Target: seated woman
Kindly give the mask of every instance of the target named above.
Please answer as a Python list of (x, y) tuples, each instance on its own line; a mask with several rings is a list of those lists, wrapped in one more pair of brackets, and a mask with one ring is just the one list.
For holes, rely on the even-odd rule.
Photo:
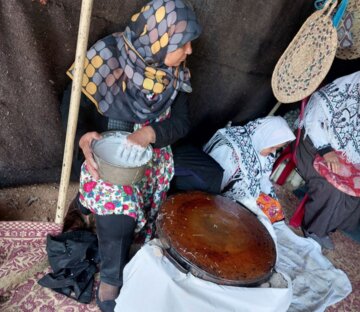
[[(277, 199), (270, 180), (270, 176), (275, 159), (276, 150), (282, 147), (296, 138), (283, 117), (272, 116), (255, 120), (248, 123), (244, 126), (239, 126), (220, 129), (215, 134), (204, 147), (204, 151), (212, 157), (222, 166), (224, 170), (221, 188), (224, 195), (232, 199), (240, 202), (246, 206), (257, 204), (264, 210), (264, 202), (274, 203), (270, 198)], [(276, 211), (265, 213), (272, 222), (277, 221), (283, 218), (281, 211), (277, 211), (280, 207), (278, 203), (272, 206)]]
[(313, 163), (317, 155), (322, 156), (330, 171), (336, 174), (341, 174), (342, 166), (338, 155), (344, 155), (350, 164), (360, 164), (360, 71), (338, 79), (322, 88), (313, 94), (306, 106), (304, 120), (304, 139), (300, 143), (297, 149), (297, 166), (302, 176), (306, 181), (308, 189), (309, 200), (305, 206), (305, 213), (302, 226), (305, 235), (313, 238), (325, 248), (334, 249), (333, 243), (328, 235), (337, 229), (350, 230), (356, 227), (360, 219), (360, 197), (351, 196), (336, 188), (314, 169)]

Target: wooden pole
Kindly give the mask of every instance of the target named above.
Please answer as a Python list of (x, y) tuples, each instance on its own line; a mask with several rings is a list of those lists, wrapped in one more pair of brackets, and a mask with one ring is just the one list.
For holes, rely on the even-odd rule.
[(55, 220), (55, 224), (63, 224), (66, 199), (67, 195), (70, 178), (73, 155), (74, 142), (77, 126), (81, 92), (82, 81), (84, 69), (84, 64), (87, 48), (93, 0), (82, 0), (78, 35), (74, 67), (74, 74), (70, 102), (70, 107), (67, 125), (66, 136), (63, 160), (62, 170), (58, 198)]
[(269, 113), (268, 116), (273, 116), (277, 110), (281, 105), (283, 103), (277, 102), (273, 108)]

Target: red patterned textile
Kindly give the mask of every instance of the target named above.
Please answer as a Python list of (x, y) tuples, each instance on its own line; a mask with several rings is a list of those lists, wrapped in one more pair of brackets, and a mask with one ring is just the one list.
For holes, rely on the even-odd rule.
[(83, 304), (51, 290), (40, 286), (37, 281), (51, 270), (47, 262), (46, 245), (46, 235), (49, 234), (55, 235), (61, 232), (61, 226), (51, 223), (15, 221), (13, 222), (0, 222), (0, 311), (5, 312), (11, 312), (15, 311), (28, 312), (38, 311), (42, 312), (61, 311), (71, 312), (80, 311), (84, 312), (99, 311), (94, 300), (88, 305)]
[(331, 184), (336, 188), (345, 193), (352, 196), (360, 197), (360, 164), (355, 165), (347, 161), (345, 157), (341, 152), (336, 152), (338, 157), (341, 165), (340, 170), (338, 174), (333, 173), (328, 167), (323, 157), (317, 155), (314, 161), (314, 167), (317, 172), (322, 176)]

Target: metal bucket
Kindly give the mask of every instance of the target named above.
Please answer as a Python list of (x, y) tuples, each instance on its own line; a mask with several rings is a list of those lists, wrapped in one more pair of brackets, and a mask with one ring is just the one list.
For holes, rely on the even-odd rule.
[(92, 147), (94, 158), (98, 166), (98, 171), (101, 179), (116, 185), (130, 185), (139, 182), (144, 176), (147, 165), (151, 159), (153, 151), (150, 145), (146, 148), (146, 160), (140, 165), (133, 166), (120, 164), (114, 156), (115, 151), (121, 145), (121, 138), (131, 133), (121, 131), (110, 131), (102, 133), (102, 139), (92, 141)]

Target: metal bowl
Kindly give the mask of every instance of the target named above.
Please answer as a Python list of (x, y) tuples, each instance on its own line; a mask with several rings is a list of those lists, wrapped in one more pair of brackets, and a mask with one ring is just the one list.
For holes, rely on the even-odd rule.
[(139, 182), (144, 176), (147, 165), (152, 157), (153, 151), (150, 145), (147, 148), (146, 153), (147, 153), (143, 163), (132, 166), (133, 165), (125, 165), (118, 162), (114, 154), (116, 150), (122, 143), (121, 138), (130, 134), (129, 132), (119, 131), (108, 131), (103, 133), (102, 134), (102, 139), (98, 140), (93, 140), (92, 147), (94, 158), (98, 166), (98, 171), (101, 179), (116, 185), (130, 185)]

